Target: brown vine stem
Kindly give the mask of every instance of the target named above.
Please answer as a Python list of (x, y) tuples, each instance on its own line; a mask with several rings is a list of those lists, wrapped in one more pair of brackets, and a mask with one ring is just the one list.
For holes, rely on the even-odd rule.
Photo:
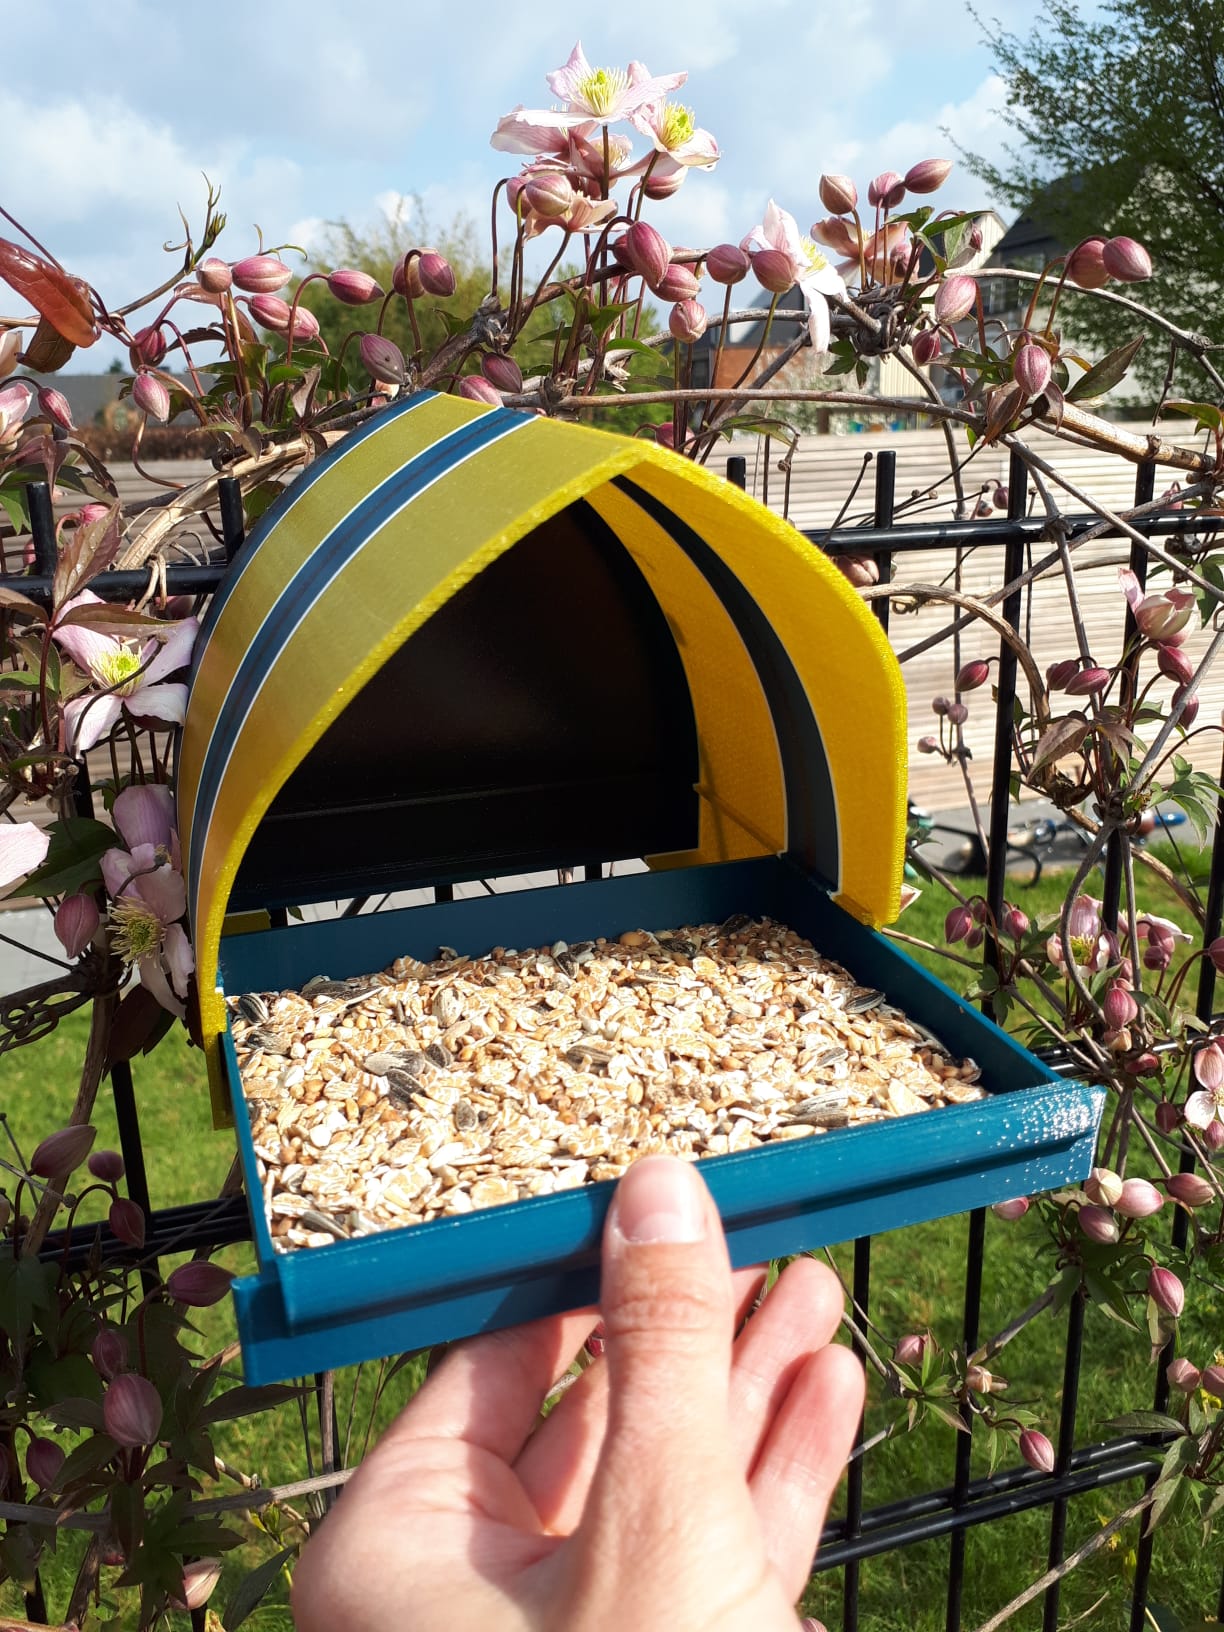
[[(947, 421), (943, 421), (940, 428), (944, 437), (949, 461), (949, 469), (956, 496), (956, 519), (963, 519), (967, 509), (963, 481), (962, 465), (958, 458), (951, 425)], [(930, 401), (937, 402), (943, 401), (927, 375), (912, 361), (903, 348), (897, 348), (896, 357), (903, 367), (919, 384)]]
[(88, 1543), (77, 1574), (68, 1606), (64, 1617), (66, 1624), (78, 1626), (82, 1625), (99, 1572), (100, 1544), (98, 1537), (94, 1535)]
[[(77, 1095), (68, 1120), (68, 1126), (87, 1125), (92, 1114), (98, 1091), (105, 1069), (112, 1024), (119, 1000), (118, 987), (114, 986), (94, 997), (90, 1028)], [(22, 1242), (22, 1256), (34, 1257), (41, 1247), (60, 1204), (60, 1197), (47, 1190), (39, 1200), (30, 1226)]]
[(1108, 1544), (1117, 1533), (1149, 1507), (1155, 1498), (1157, 1488), (1153, 1488), (1120, 1514), (1060, 1564), (1052, 1568), (1013, 1599), (999, 1612), (977, 1628), (975, 1632), (996, 1632), (1017, 1612)]
[(1045, 1291), (1003, 1329), (969, 1357), (970, 1364), (984, 1364), (997, 1354), (1033, 1320), (1053, 1304), (1057, 1293), (1057, 1283), (1052, 1283)]
[[(1132, 854), (1138, 861), (1172, 890), (1201, 927), (1205, 921), (1203, 907), (1167, 865), (1144, 849), (1135, 849)], [(1100, 825), (1079, 811), (1073, 809), (1065, 812), (1067, 818), (1089, 835), (1096, 836)]]
[(932, 584), (894, 584), (868, 586), (860, 591), (861, 598), (868, 601), (886, 597), (893, 602), (911, 600), (921, 605), (931, 602), (941, 602), (961, 607), (990, 626), (1014, 651), (1028, 682), (1032, 699), (1034, 716), (1039, 729), (1049, 722), (1049, 710), (1044, 683), (1032, 655), (1015, 630), (984, 602), (963, 592)]

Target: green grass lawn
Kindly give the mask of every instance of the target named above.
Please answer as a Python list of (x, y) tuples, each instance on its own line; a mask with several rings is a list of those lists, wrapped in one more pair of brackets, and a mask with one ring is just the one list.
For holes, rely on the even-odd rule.
[[(211, 1129), (202, 1062), (176, 1029), (134, 1072), (155, 1207), (214, 1195), (233, 1157), (232, 1134)], [(887, 1340), (929, 1326), (942, 1346), (955, 1345), (960, 1331), (966, 1222), (955, 1218), (880, 1237), (874, 1251), (871, 1314)], [(862, 1632), (943, 1632), (948, 1542), (939, 1540), (866, 1562), (862, 1568)], [(0, 1062), (4, 1106), (16, 1137), (28, 1147), (67, 1115), (87, 1024), (78, 1014), (53, 1036)], [(1080, 1442), (1108, 1436), (1107, 1419), (1120, 1411), (1150, 1407), (1152, 1380), (1146, 1335), (1126, 1330), (1090, 1307), (1079, 1411)], [(1038, 1511), (970, 1531), (963, 1626), (972, 1628), (1045, 1569), (1049, 1514)], [(1042, 1232), (1032, 1218), (1007, 1224), (990, 1217), (981, 1330), (986, 1337), (1039, 1294), (1051, 1277)], [(955, 1444), (952, 1430), (932, 1423), (872, 1450), (865, 1463), (868, 1507), (951, 1483)], [(297, 1479), (311, 1470), (298, 1409), (292, 1405), (229, 1425), (217, 1448), (224, 1459), (269, 1484)], [(1223, 1558), (1218, 1544), (1204, 1550), (1197, 1529), (1161, 1532), (1151, 1595), (1189, 1620), (1214, 1608)], [(1037, 1409), (1057, 1411), (1063, 1360), (1063, 1320), (1041, 1317), (993, 1363), (1012, 1382), (1008, 1398)], [(1061, 1624), (1113, 1630), (1126, 1624), (1122, 1608), (1134, 1533), (1065, 1582)], [(368, 1430), (375, 1434), (412, 1390), (420, 1366), (404, 1369), (371, 1411), (382, 1367), (370, 1366), (337, 1375), (340, 1428), (356, 1458)], [(1183, 1335), (1183, 1349), (1203, 1363), (1224, 1339), (1218, 1296), (1199, 1287)], [(1068, 1546), (1079, 1545), (1139, 1492), (1131, 1485), (1079, 1498), (1071, 1505)], [(66, 1603), (79, 1543), (66, 1536), (44, 1570), (51, 1614)], [(946, 899), (931, 887), (900, 923), (907, 934), (940, 942)], [(1048, 874), (1037, 887), (1014, 886), (1008, 893), (1034, 920), (1055, 912), (1067, 879)], [(250, 1525), (251, 1544), (228, 1556), (226, 1576), (212, 1602), (221, 1610), (236, 1579), (272, 1550), (272, 1543)], [(805, 1607), (835, 1628), (841, 1624), (841, 1573), (815, 1577)], [(215, 1352), (235, 1337), (228, 1301), (200, 1315), (202, 1352)], [(264, 1632), (290, 1626), (283, 1581), (249, 1623)], [(1188, 916), (1164, 887), (1142, 888), (1145, 907), (1190, 926)], [(100, 1146), (117, 1144), (112, 1107), (104, 1090), (96, 1119)], [(867, 1418), (869, 1434), (883, 1426), (895, 1412), (875, 1387)], [(969, 973), (929, 953), (916, 956), (963, 988)], [(252, 1263), (249, 1247), (223, 1252), (220, 1260), (240, 1272)], [(1009, 1623), (1021, 1632), (1041, 1626), (1040, 1603)], [(20, 1612), (19, 1595), (0, 1587), (0, 1612)], [(318, 1456), (312, 1408), (309, 1458)], [(834, 1255), (848, 1277), (849, 1248)], [(1047, 1418), (1041, 1425), (1054, 1437), (1056, 1424)], [(987, 1472), (979, 1454), (974, 1475)], [(960, 880), (968, 894), (981, 886)]]

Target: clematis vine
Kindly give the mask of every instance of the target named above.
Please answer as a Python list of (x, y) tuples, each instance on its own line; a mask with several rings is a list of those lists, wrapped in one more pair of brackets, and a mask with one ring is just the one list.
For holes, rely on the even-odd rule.
[(831, 331), (828, 295), (843, 296), (846, 288), (844, 281), (812, 239), (799, 233), (795, 218), (770, 199), (762, 223), (753, 227), (741, 241), (740, 247), (751, 256), (771, 251), (779, 253), (789, 261), (792, 279), (802, 290), (807, 304), (809, 332), (813, 348), (820, 354), (828, 349)]
[(103, 854), (100, 866), (111, 901), (107, 922), (111, 948), (168, 1011), (183, 1019), (188, 979), (194, 969), (194, 957), (181, 921), (187, 908), (178, 837), (174, 829), (171, 791), (165, 784), (130, 785), (115, 798), (112, 815), (125, 848), (114, 847)]
[[(64, 710), (68, 751), (75, 756), (85, 752), (108, 734), (124, 712), (140, 720), (153, 719), (176, 725), (183, 722), (188, 688), (185, 683), (169, 682), (169, 677), (189, 664), (199, 621), (192, 617), (166, 625), (166, 639), (140, 642), (116, 638), (81, 625), (58, 623), (53, 633), (57, 642), (102, 691), (90, 691), (69, 701)], [(81, 606), (103, 604), (98, 596), (87, 590), (63, 604), (59, 616)]]

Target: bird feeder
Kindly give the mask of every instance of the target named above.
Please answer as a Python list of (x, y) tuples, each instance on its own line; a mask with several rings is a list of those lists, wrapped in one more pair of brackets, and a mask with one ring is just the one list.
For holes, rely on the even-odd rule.
[[(876, 931), (897, 914), (906, 828), (904, 690), (886, 637), (843, 578), (789, 525), (707, 470), (643, 441), (424, 392), (391, 406), (311, 466), (261, 519), (214, 599), (200, 637), (178, 764), (177, 796), (215, 1119), (236, 1123), (259, 1267), (234, 1287), (247, 1377), (256, 1383), (400, 1352), (596, 1301), (599, 1235), (613, 1185), (601, 1183), (288, 1253), (273, 1245), (229, 1021), (226, 998), (367, 974), (406, 956), (430, 962), (447, 946), (475, 955), (764, 914), (789, 926), (982, 1070), (982, 1100), (702, 1161), (739, 1265), (918, 1222), (1079, 1179), (1089, 1170), (1103, 1094), (1056, 1076)], [(641, 858), (648, 871), (239, 933), (276, 908)]]

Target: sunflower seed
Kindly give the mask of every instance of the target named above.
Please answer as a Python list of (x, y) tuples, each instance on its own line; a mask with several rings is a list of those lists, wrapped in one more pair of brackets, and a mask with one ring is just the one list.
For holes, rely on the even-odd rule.
[(315, 1209), (307, 1209), (301, 1213), (299, 1221), (304, 1228), (325, 1232), (339, 1239), (348, 1239), (351, 1231), (334, 1218)]
[(442, 1070), (448, 1070), (454, 1063), (454, 1056), (444, 1043), (438, 1040), (430, 1044), (425, 1051), (425, 1057), (433, 1065)]
[(236, 1006), (239, 1014), (251, 1024), (264, 1025), (268, 1022), (270, 1015), (267, 1005), (261, 996), (254, 993), (247, 993), (237, 997)]
[(477, 1112), (468, 1100), (460, 1099), (455, 1104), (453, 1112), (453, 1118), (456, 1129), (461, 1132), (469, 1132), (477, 1126), (479, 1120)]
[(459, 1021), (463, 1014), (463, 1006), (459, 996), (452, 987), (444, 987), (435, 996), (432, 1007), (433, 1015), (443, 1029), (448, 1029)]
[(849, 1015), (855, 1015), (862, 1014), (879, 1007), (883, 1001), (884, 993), (874, 990), (867, 990), (858, 993), (847, 1000), (844, 1006), (844, 1012)]

